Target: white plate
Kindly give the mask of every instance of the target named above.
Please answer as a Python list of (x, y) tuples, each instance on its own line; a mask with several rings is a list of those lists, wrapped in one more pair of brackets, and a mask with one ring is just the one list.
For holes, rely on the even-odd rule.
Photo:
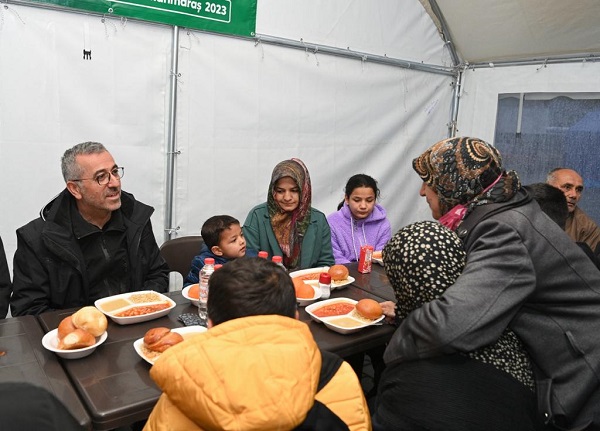
[(42, 339), (42, 344), (44, 348), (55, 353), (59, 356), (66, 359), (76, 359), (85, 357), (94, 352), (96, 348), (104, 342), (107, 338), (107, 331), (98, 337), (96, 337), (96, 343), (89, 347), (77, 349), (63, 350), (58, 348), (58, 329), (55, 329), (45, 334)]
[[(319, 274), (323, 272), (328, 272), (329, 266), (324, 267), (312, 268), (290, 272), (289, 274), (292, 278), (309, 274)], [(331, 288), (332, 291), (338, 288), (345, 286), (354, 282), (355, 280), (352, 276), (348, 276), (347, 280), (339, 281), (332, 281)], [(310, 284), (314, 286), (318, 286), (318, 277), (315, 279), (303, 280), (308, 284)]]
[(306, 306), (312, 303), (321, 298), (322, 293), (321, 288), (320, 288), (317, 283), (317, 286), (307, 283), (309, 285), (313, 288), (314, 292), (314, 294), (313, 298), (300, 298), (296, 297), (297, 302), (299, 306)]
[[(372, 261), (382, 266), (384, 265), (383, 262), (382, 257), (376, 258), (373, 254)], [(374, 253), (378, 253), (381, 254), (382, 250), (374, 252)]]
[[(146, 291), (139, 291), (105, 297), (95, 301), (94, 305), (108, 317), (117, 324), (126, 325), (152, 320), (166, 315), (177, 305), (174, 301), (168, 297), (155, 291), (148, 290)], [(117, 314), (134, 307), (154, 305), (167, 302), (169, 307), (153, 312), (135, 316), (117, 316)], [(147, 302), (134, 302), (129, 299), (135, 297), (141, 295), (150, 295), (157, 296), (157, 301)], [(112, 306), (114, 304), (124, 305), (118, 308), (108, 310), (102, 307)]]
[[(180, 333), (183, 337), (185, 341), (188, 337), (193, 334), (197, 334), (205, 332), (208, 328), (201, 326), (190, 326), (184, 327), (171, 329), (170, 331)], [(158, 358), (162, 354), (157, 352), (155, 357), (151, 358), (147, 357), (143, 349), (143, 337), (136, 340), (133, 344), (135, 350), (138, 355), (147, 362), (152, 365)]]
[(191, 298), (189, 295), (189, 291), (192, 286), (196, 286), (198, 285), (197, 283), (195, 284), (189, 285), (182, 289), (182, 295), (187, 299), (195, 306), (197, 307), (199, 302), (199, 300), (194, 298)]
[(372, 262), (374, 262), (382, 266), (384, 265), (383, 260), (381, 259), (372, 258)]
[[(312, 313), (321, 307), (335, 303), (346, 303), (354, 306), (358, 301), (343, 297), (341, 298), (334, 298), (326, 300), (307, 306), (305, 310), (313, 320), (323, 323), (325, 326), (334, 331), (343, 334), (348, 334), (356, 332), (364, 328), (380, 322), (384, 319), (384, 315), (375, 320), (367, 321), (354, 316), (354, 312), (352, 310), (346, 314), (327, 317), (319, 317)], [(341, 326), (342, 319), (348, 324)]]

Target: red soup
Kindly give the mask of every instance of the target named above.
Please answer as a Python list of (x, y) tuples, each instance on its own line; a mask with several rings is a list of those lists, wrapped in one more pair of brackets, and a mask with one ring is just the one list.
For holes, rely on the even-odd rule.
[(335, 303), (324, 306), (312, 311), (313, 314), (318, 317), (326, 317), (344, 315), (350, 313), (355, 307), (354, 305), (349, 303), (343, 302), (338, 302), (340, 303)]

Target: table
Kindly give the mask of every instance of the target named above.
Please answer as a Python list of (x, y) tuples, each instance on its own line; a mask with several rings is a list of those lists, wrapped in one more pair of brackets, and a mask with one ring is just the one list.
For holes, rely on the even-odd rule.
[[(56, 355), (43, 347), (41, 341), (44, 333), (35, 316), (21, 316), (0, 320), (0, 350), (6, 352), (0, 359), (0, 382), (25, 382), (44, 388), (57, 397), (67, 408), (75, 419), (81, 424), (83, 429), (92, 429), (91, 419), (77, 393), (72, 386)], [(2, 402), (8, 402), (5, 398)]]
[[(127, 425), (147, 418), (159, 397), (161, 392), (149, 375), (150, 365), (138, 356), (133, 347), (133, 342), (144, 335), (146, 331), (154, 327), (161, 326), (172, 328), (184, 326), (176, 319), (180, 314), (186, 312), (197, 312), (197, 308), (192, 306), (178, 291), (168, 295), (178, 304), (167, 316), (154, 320), (131, 325), (118, 325), (109, 319), (107, 340), (90, 356), (75, 360), (61, 359), (64, 368), (89, 412), (95, 430), (107, 430)], [(46, 332), (56, 328), (62, 319), (78, 309), (70, 309), (43, 313), (37, 316), (42, 327)]]
[[(337, 354), (343, 358), (362, 353), (375, 347), (386, 344), (391, 337), (395, 329), (393, 326), (385, 324), (378, 326), (373, 326), (365, 328), (358, 332), (345, 335), (337, 333), (327, 328), (321, 323), (313, 321), (302, 306), (300, 309), (300, 320), (307, 323), (318, 346), (322, 349)], [(331, 292), (331, 298), (344, 297), (352, 299), (357, 301), (364, 298), (368, 298), (380, 301), (380, 298), (364, 290), (358, 288), (352, 285), (348, 285), (341, 288), (337, 288)]]
[[(94, 429), (105, 430), (130, 424), (147, 418), (158, 399), (161, 393), (149, 375), (150, 365), (138, 356), (133, 347), (133, 342), (144, 335), (148, 329), (159, 326), (172, 328), (184, 326), (176, 319), (181, 313), (197, 313), (197, 309), (178, 291), (167, 293), (178, 304), (167, 316), (154, 320), (131, 325), (119, 325), (109, 320), (107, 340), (90, 356), (75, 360), (60, 359), (64, 368), (88, 410)], [(388, 325), (370, 327), (353, 334), (344, 335), (333, 332), (320, 323), (312, 321), (302, 306), (300, 312), (300, 320), (307, 323), (319, 347), (324, 350), (336, 353), (343, 357), (359, 354), (373, 347), (386, 344), (395, 329)], [(43, 329), (49, 331), (57, 327), (63, 318), (73, 313), (76, 309), (43, 313), (37, 317)], [(377, 299), (374, 295), (352, 286), (337, 289), (332, 292), (332, 297), (346, 297), (357, 300), (366, 297)]]
[(358, 272), (358, 265), (356, 262), (344, 265), (349, 269), (349, 275), (356, 279), (352, 284), (352, 285), (383, 300), (396, 302), (395, 294), (383, 267), (377, 263), (373, 263), (371, 273), (365, 274)]

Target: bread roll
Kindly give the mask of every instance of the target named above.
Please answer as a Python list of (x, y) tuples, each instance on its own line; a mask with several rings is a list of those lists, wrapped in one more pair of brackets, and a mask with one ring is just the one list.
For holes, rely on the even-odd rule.
[(61, 340), (65, 337), (65, 336), (74, 331), (74, 330), (78, 328), (73, 324), (72, 320), (72, 316), (68, 316), (61, 321), (58, 327), (58, 330), (57, 335), (60, 341)]
[(146, 348), (153, 351), (162, 353), (163, 352), (170, 347), (183, 341), (183, 337), (179, 333), (170, 331), (170, 329), (162, 327), (154, 328), (147, 331), (144, 337), (144, 344)]
[(330, 275), (332, 279), (332, 281), (342, 281), (347, 279), (349, 275), (349, 271), (348, 270), (344, 265), (341, 265), (337, 264), (339, 265), (334, 265), (329, 268), (328, 272)]
[(373, 320), (377, 319), (381, 317), (383, 313), (381, 306), (377, 301), (370, 299), (361, 299), (356, 305), (355, 307), (358, 314), (367, 319)]
[(58, 347), (59, 349), (68, 350), (77, 349), (91, 346), (95, 344), (96, 340), (94, 336), (88, 332), (82, 329), (75, 329), (75, 330), (66, 335), (65, 337), (59, 340)]
[(95, 337), (102, 335), (106, 331), (108, 322), (105, 315), (93, 306), (87, 306), (82, 308), (73, 314), (72, 317), (73, 324), (78, 328), (86, 330)]

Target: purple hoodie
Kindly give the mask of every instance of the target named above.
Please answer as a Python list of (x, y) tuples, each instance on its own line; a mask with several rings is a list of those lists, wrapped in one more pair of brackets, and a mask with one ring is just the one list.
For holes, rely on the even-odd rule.
[(331, 229), (331, 236), (333, 253), (336, 264), (340, 264), (358, 261), (361, 246), (366, 244), (374, 246), (374, 250), (381, 250), (391, 237), (391, 226), (386, 216), (386, 212), (384, 208), (377, 203), (372, 212), (365, 220), (353, 220), (349, 206), (345, 202), (343, 207), (339, 210), (329, 215), (327, 219)]

